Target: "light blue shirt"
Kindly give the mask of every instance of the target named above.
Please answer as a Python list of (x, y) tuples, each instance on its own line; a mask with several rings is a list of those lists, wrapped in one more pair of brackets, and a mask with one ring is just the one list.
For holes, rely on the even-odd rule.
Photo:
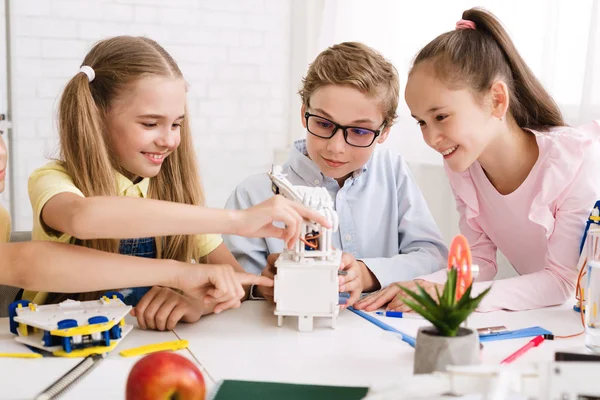
[[(346, 180), (341, 188), (335, 179), (324, 176), (307, 155), (305, 140), (294, 142), (288, 162), (282, 169), (288, 180), (294, 185), (326, 188), (334, 200), (335, 208), (339, 216), (339, 228), (333, 237), (334, 247), (353, 254), (355, 258), (364, 262), (384, 287), (394, 282), (411, 280), (418, 276), (428, 274), (443, 268), (447, 258), (447, 251), (440, 232), (418, 187), (409, 171), (408, 166), (400, 155), (386, 149), (376, 149), (369, 160), (361, 170), (357, 170)], [(259, 275), (265, 266), (268, 254), (282, 252), (284, 245), (281, 239), (248, 238), (227, 234), (224, 239), (227, 246), (246, 271)], [(245, 209), (260, 203), (273, 196), (271, 181), (266, 173), (249, 177), (238, 186), (227, 201), (226, 209)]]

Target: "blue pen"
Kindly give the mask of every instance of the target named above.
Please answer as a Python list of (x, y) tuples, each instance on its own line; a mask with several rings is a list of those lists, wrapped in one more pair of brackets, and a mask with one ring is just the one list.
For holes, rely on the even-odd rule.
[(398, 318), (415, 319), (419, 319), (424, 320), (424, 319), (421, 315), (414, 313), (409, 313), (390, 311), (376, 311), (375, 314), (387, 317)]

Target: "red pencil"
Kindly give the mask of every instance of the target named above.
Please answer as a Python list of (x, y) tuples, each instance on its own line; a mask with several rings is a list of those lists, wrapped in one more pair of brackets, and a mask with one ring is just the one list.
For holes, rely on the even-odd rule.
[(509, 356), (503, 360), (502, 360), (500, 364), (508, 364), (512, 362), (522, 355), (530, 349), (538, 346), (544, 341), (544, 337), (540, 335), (536, 337), (530, 341), (525, 345)]

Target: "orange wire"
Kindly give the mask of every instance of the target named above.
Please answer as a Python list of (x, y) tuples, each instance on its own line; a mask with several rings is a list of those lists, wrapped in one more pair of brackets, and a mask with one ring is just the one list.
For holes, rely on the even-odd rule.
[(318, 246), (318, 244), (314, 244), (309, 242), (308, 241), (301, 237), (299, 239), (303, 242), (308, 246), (314, 249), (316, 249)]
[[(581, 281), (582, 277), (586, 275), (586, 270), (585, 266), (587, 265), (587, 257), (585, 257), (583, 265), (581, 269), (580, 269), (577, 281), (576, 290), (576, 299), (580, 301), (580, 302), (583, 301), (583, 296), (581, 293), (582, 289), (581, 288)], [(583, 306), (582, 304), (579, 305)]]
[[(576, 293), (575, 291), (576, 298), (579, 302), (579, 309), (581, 324), (584, 330), (578, 333), (569, 335), (559, 336), (554, 336), (554, 338), (558, 338), (563, 339), (579, 336), (585, 333), (585, 328), (584, 305), (584, 294), (583, 289), (581, 286), (581, 282), (582, 278), (586, 275), (587, 257), (586, 257), (579, 272), (576, 287)], [(593, 248), (592, 254), (597, 254), (596, 252), (597, 248)]]
[(587, 259), (580, 271), (577, 282), (576, 291), (576, 297), (579, 301), (579, 311), (582, 327), (583, 325), (584, 330), (578, 333), (569, 335), (564, 335), (560, 336), (558, 335), (554, 335), (554, 339), (565, 339), (579, 336), (585, 333), (584, 307), (583, 300), (583, 290), (581, 287), (581, 280), (585, 273), (585, 266), (587, 263)]
[(585, 330), (583, 331), (575, 334), (562, 336), (555, 335), (554, 338), (557, 339), (566, 339), (576, 337), (581, 335), (585, 333)]

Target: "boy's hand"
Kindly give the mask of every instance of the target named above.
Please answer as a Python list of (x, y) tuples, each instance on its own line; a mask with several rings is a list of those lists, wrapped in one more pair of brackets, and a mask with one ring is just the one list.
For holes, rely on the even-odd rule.
[(164, 287), (154, 286), (144, 295), (135, 308), (131, 310), (131, 314), (137, 318), (138, 325), (141, 329), (166, 330), (173, 330), (179, 321), (190, 322), (195, 322), (199, 320), (203, 313), (202, 309), (195, 304), (187, 297), (178, 293), (172, 289)]
[(346, 275), (342, 275), (338, 276), (339, 284), (339, 292), (350, 292), (350, 297), (348, 301), (345, 305), (341, 305), (342, 309), (353, 305), (359, 299), (364, 287), (364, 273), (367, 269), (366, 265), (360, 261), (357, 261), (352, 254), (343, 252), (340, 270), (346, 271)]
[(406, 312), (413, 311), (404, 303), (404, 299), (409, 297), (398, 286), (398, 284), (410, 290), (417, 293), (419, 292), (416, 284), (418, 284), (437, 301), (437, 295), (435, 290), (436, 286), (441, 294), (443, 291), (443, 285), (423, 280), (414, 280), (416, 281), (398, 282), (390, 285), (384, 289), (373, 293), (356, 303), (355, 308), (367, 311), (374, 311), (382, 307), (386, 304), (386, 311), (397, 311)]
[[(268, 255), (267, 260), (267, 264), (263, 270), (261, 276), (268, 279), (272, 282), (276, 273), (275, 262), (279, 257), (280, 253), (274, 253)], [(273, 285), (268, 286), (256, 287), (259, 295), (263, 297), (268, 301), (272, 303), (274, 302), (274, 292)]]
[[(292, 248), (300, 236), (303, 220), (307, 220), (318, 223), (323, 226), (330, 228), (330, 224), (324, 216), (318, 212), (307, 208), (301, 204), (287, 199), (280, 195), (276, 195), (265, 201), (257, 205), (242, 211), (236, 211), (238, 218), (235, 219), (236, 228), (234, 234), (248, 237), (271, 237), (283, 239), (288, 248)], [(275, 222), (283, 222), (286, 228), (279, 228), (272, 224)]]

